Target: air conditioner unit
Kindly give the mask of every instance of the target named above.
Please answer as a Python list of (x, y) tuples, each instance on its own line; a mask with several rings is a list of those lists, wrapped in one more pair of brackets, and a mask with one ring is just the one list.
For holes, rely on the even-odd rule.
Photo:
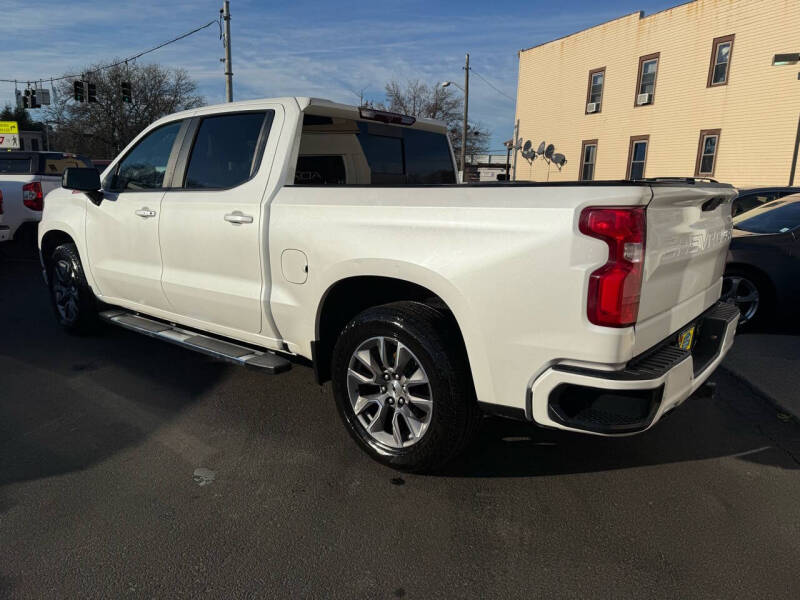
[(598, 111), (599, 107), (599, 103), (591, 102), (592, 103), (587, 103), (586, 110), (587, 113), (594, 113)]
[(651, 94), (647, 93), (640, 93), (637, 97), (636, 104), (639, 105), (643, 105), (650, 104), (651, 102)]

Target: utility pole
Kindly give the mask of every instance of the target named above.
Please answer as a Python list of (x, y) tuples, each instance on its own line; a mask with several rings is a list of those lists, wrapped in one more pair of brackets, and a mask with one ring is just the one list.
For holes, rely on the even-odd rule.
[(232, 71), (231, 51), (230, 30), (230, 15), (229, 0), (224, 0), (223, 7), (221, 11), (224, 22), (224, 37), (223, 41), (224, 45), (225, 53), (224, 61), (225, 65), (226, 91), (226, 102), (233, 102)]
[(518, 145), (519, 131), (519, 119), (517, 119), (515, 123), (513, 139), (513, 148), (514, 152), (513, 156), (512, 179), (514, 181), (516, 181), (517, 162)]
[(465, 65), (464, 102), (463, 125), (462, 131), (461, 156), (462, 183), (464, 183), (466, 179), (466, 165), (465, 161), (466, 155), (467, 130), (468, 126), (468, 107), (469, 85), (469, 73), (470, 69), (469, 64), (469, 53), (467, 53)]

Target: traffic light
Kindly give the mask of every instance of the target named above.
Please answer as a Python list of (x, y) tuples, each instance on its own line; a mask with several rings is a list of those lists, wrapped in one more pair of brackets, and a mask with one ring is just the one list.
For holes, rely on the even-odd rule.
[(27, 109), (31, 109), (40, 108), (41, 104), (37, 101), (36, 90), (26, 89), (23, 95), (23, 108)]
[(132, 98), (131, 83), (126, 81), (121, 83), (121, 89), (122, 101), (126, 103), (132, 103)]
[(90, 103), (97, 103), (96, 89), (96, 85), (92, 83), (87, 83), (87, 101)]
[(74, 97), (75, 101), (80, 102), (85, 102), (84, 85), (84, 81), (75, 81), (73, 85), (74, 91)]

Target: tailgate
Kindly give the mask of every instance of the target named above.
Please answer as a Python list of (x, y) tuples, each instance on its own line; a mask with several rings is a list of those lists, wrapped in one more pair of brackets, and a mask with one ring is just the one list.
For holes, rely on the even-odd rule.
[(0, 175), (0, 191), (3, 197), (3, 214), (0, 214), (0, 225), (11, 227), (15, 231), (21, 222), (29, 219), (31, 211), (23, 205), (23, 199), (22, 186), (25, 184), (35, 180), (35, 176), (23, 174), (19, 175)]
[(638, 322), (645, 326), (648, 320), (657, 320), (659, 324), (657, 335), (668, 335), (702, 312), (718, 298), (731, 232), (731, 201), (736, 192), (730, 185), (710, 184), (652, 184), (653, 197), (647, 208), (646, 250)]

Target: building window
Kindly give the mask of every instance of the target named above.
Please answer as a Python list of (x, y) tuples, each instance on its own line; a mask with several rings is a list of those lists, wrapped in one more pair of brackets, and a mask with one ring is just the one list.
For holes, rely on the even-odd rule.
[(715, 168), (717, 151), (719, 145), (720, 129), (702, 130), (700, 134), (695, 173), (696, 176), (713, 176)]
[(580, 180), (585, 181), (590, 181), (594, 180), (595, 167), (597, 152), (597, 139), (592, 140), (586, 140), (582, 142), (580, 176)]
[(605, 75), (605, 66), (589, 72), (588, 86), (587, 89), (586, 114), (593, 113), (597, 113), (601, 112)]
[(734, 39), (734, 34), (720, 37), (714, 39), (712, 45), (712, 51), (708, 76), (707, 87), (723, 85), (727, 85), (729, 77), (731, 58)]
[(650, 104), (654, 103), (654, 97), (660, 53), (656, 53), (640, 57), (639, 62), (635, 103), (634, 106), (638, 106)]
[(646, 161), (649, 143), (649, 134), (642, 136), (632, 136), (630, 139), (627, 174), (627, 179), (634, 180), (639, 180), (644, 178), (645, 174)]

